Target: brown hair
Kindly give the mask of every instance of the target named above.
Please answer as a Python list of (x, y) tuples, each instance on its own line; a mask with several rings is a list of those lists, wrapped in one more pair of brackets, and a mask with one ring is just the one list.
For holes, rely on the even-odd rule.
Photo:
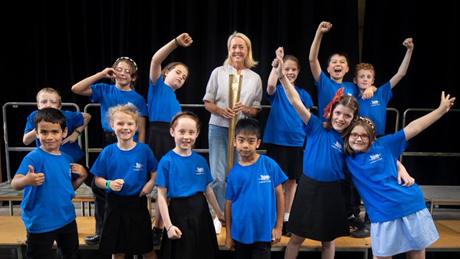
[(346, 155), (351, 155), (355, 154), (355, 151), (351, 148), (349, 144), (349, 140), (351, 133), (351, 132), (354, 128), (358, 126), (362, 126), (365, 130), (369, 137), (369, 140), (368, 147), (373, 143), (376, 138), (376, 130), (375, 125), (372, 120), (366, 117), (362, 117), (360, 116), (355, 120), (354, 120), (347, 130), (345, 135), (344, 136), (344, 151)]
[(334, 111), (336, 107), (340, 104), (351, 109), (353, 112), (353, 119), (354, 121), (357, 117), (359, 105), (355, 97), (354, 97), (350, 95), (342, 95), (338, 100), (331, 104), (332, 107), (331, 110), (330, 116), (326, 117), (327, 121), (324, 122), (324, 126), (327, 130), (332, 128), (331, 120), (333, 111)]
[(181, 62), (172, 62), (167, 65), (167, 66), (162, 69), (161, 73), (164, 79), (166, 76), (166, 72), (168, 72), (172, 70), (177, 66), (180, 65), (184, 66), (187, 70), (187, 77), (186, 81), (188, 79), (190, 75), (190, 71), (188, 66)]
[(119, 63), (124, 62), (125, 62), (130, 66), (131, 70), (131, 76), (132, 80), (130, 86), (133, 90), (137, 79), (138, 69), (138, 67), (135, 61), (132, 59), (128, 57), (124, 56), (125, 57), (120, 57), (113, 63), (112, 67), (115, 68)]
[(200, 131), (201, 124), (198, 116), (194, 113), (190, 111), (183, 111), (176, 114), (171, 121), (170, 126), (171, 129), (174, 129), (177, 124), (178, 119), (184, 117), (188, 117), (195, 121), (196, 122), (197, 132), (201, 132)]

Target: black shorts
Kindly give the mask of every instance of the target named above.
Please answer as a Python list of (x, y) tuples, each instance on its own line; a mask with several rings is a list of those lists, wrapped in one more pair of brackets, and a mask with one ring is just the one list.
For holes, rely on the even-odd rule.
[(298, 236), (320, 241), (331, 241), (338, 237), (349, 235), (349, 229), (345, 211), (345, 203), (342, 190), (341, 181), (331, 182), (320, 182), (302, 175), (299, 182), (293, 203), (287, 228), (288, 231)]
[(269, 144), (265, 144), (267, 148), (267, 156), (275, 160), (290, 180), (296, 180), (298, 181), (303, 171), (303, 156), (304, 152), (302, 147), (294, 147), (271, 144), (267, 143)]

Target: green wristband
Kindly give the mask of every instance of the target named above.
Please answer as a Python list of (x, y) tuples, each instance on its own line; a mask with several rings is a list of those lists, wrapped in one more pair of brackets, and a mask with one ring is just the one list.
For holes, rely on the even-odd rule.
[(111, 181), (110, 180), (106, 180), (106, 191), (110, 191), (111, 190), (110, 185)]

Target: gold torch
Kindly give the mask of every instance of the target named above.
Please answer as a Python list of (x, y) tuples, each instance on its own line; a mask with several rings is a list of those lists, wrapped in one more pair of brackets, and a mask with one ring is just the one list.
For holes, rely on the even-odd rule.
[[(236, 103), (239, 102), (242, 83), (243, 78), (242, 74), (229, 74), (229, 108), (233, 108)], [(228, 133), (227, 159), (227, 166), (226, 174), (227, 176), (234, 163), (234, 148), (233, 143), (235, 131), (235, 128), (238, 118), (236, 114), (231, 120), (230, 118)]]

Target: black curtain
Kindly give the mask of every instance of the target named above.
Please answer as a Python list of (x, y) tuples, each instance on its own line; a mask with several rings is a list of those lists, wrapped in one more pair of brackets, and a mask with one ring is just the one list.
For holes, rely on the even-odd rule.
[[(457, 39), (460, 35), (458, 18), (459, 6), (458, 1), (418, 1), (414, 0), (400, 1), (366, 1), (363, 48), (363, 62), (368, 62), (374, 64), (376, 71), (376, 84), (380, 85), (386, 82), (396, 73), (405, 53), (405, 47), (401, 44), (406, 37), (414, 37), (415, 46), (411, 64), (407, 74), (393, 90), (393, 98), (388, 106), (397, 108), (401, 112), (408, 108), (416, 107), (435, 108), (439, 105), (441, 91), (443, 90), (455, 96), (459, 95), (457, 74), (459, 55)], [(426, 184), (456, 185), (460, 184), (460, 176), (458, 172), (459, 157), (424, 157), (408, 156), (403, 158), (403, 163), (419, 183)], [(458, 112), (451, 113), (421, 134), (410, 141), (407, 151), (420, 152), (459, 152), (460, 140), (455, 126), (460, 116)], [(412, 112), (407, 114), (407, 122), (411, 121), (427, 112)], [(458, 109), (459, 105), (453, 107)]]
[[(335, 29), (325, 37), (320, 54), (320, 60), (325, 67), (327, 56), (337, 50), (348, 52), (352, 64), (358, 61), (358, 50), (357, 1), (343, 1), (321, 0), (312, 1), (290, 0), (285, 1), (263, 0), (250, 1), (246, 0), (224, 1), (207, 0), (197, 1), (143, 1), (139, 0), (119, 1), (105, 1), (101, 0), (81, 1), (36, 1), (28, 3), (13, 3), (0, 19), (4, 27), (4, 57), (2, 64), (4, 88), (8, 88), (8, 93), (2, 94), (2, 103), (16, 101), (34, 101), (37, 91), (47, 85), (60, 90), (64, 102), (75, 102), (82, 108), (89, 102), (89, 98), (77, 96), (71, 93), (70, 88), (74, 83), (111, 65), (118, 56), (129, 56), (137, 62), (140, 69), (136, 89), (146, 97), (150, 59), (154, 52), (174, 37), (183, 32), (187, 32), (193, 37), (194, 43), (189, 49), (176, 49), (164, 63), (177, 60), (182, 61), (190, 67), (190, 79), (183, 88), (176, 92), (181, 103), (201, 103), (208, 78), (212, 70), (223, 63), (227, 55), (226, 42), (229, 35), (235, 31), (243, 32), (252, 40), (254, 57), (259, 63), (254, 70), (260, 74), (265, 86), (277, 46), (284, 46), (286, 54), (293, 54), (300, 59), (302, 68), (298, 84), (307, 89), (316, 101), (316, 94), (308, 64), (308, 51), (318, 24), (323, 20), (332, 21)], [(14, 111), (16, 115), (8, 117), (10, 146), (20, 145), (27, 112)], [(207, 128), (204, 127), (197, 147), (207, 148)], [(204, 124), (208, 122), (209, 114), (202, 110), (198, 112)], [(99, 127), (96, 115), (89, 126)], [(263, 123), (265, 115), (259, 116)], [(12, 165), (13, 173), (17, 165)]]

